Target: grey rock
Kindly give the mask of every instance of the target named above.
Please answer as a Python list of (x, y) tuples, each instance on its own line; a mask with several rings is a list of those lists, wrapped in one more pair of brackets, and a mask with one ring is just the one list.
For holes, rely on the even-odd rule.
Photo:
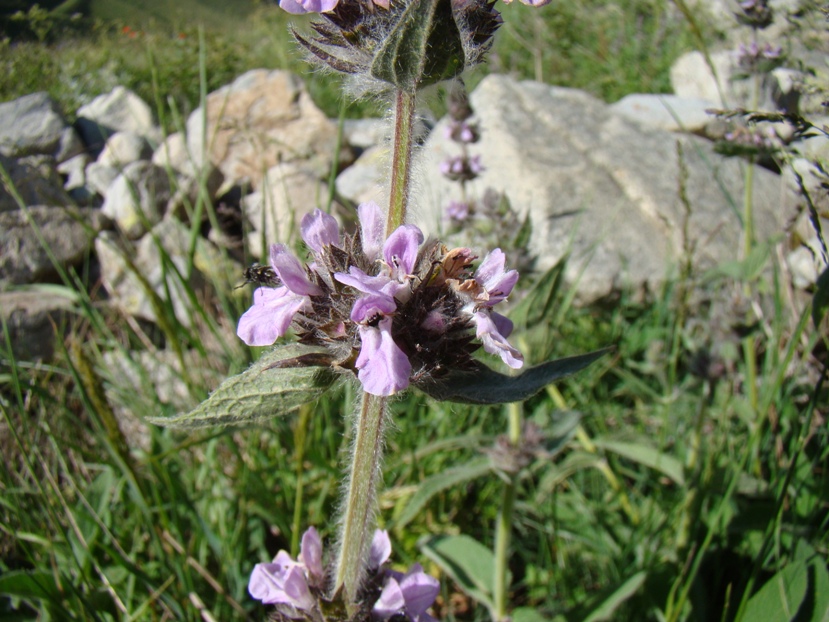
[(634, 122), (661, 130), (677, 132), (703, 133), (713, 117), (706, 110), (717, 106), (710, 101), (699, 99), (690, 99), (668, 94), (630, 94), (610, 106), (611, 111)]
[(107, 190), (105, 199), (101, 209), (103, 213), (113, 219), (128, 238), (135, 239), (144, 234), (148, 228), (160, 222), (165, 213), (172, 194), (169, 177), (166, 171), (148, 161), (138, 161), (126, 166), (123, 171), (112, 183)]
[(383, 181), (388, 175), (390, 160), (389, 147), (381, 145), (369, 148), (360, 155), (354, 163), (336, 177), (336, 188), (339, 195), (359, 204), (364, 202), (373, 201), (384, 205), (389, 189), (389, 183)]
[(103, 150), (96, 161), (103, 165), (121, 169), (127, 165), (140, 160), (149, 160), (152, 155), (152, 150), (145, 137), (130, 131), (119, 131), (110, 136), (107, 140)]
[(149, 106), (134, 93), (123, 86), (117, 86), (111, 92), (100, 96), (78, 110), (76, 126), (82, 137), (93, 152), (99, 152), (108, 137), (119, 131), (129, 131), (142, 136), (153, 142), (158, 141), (158, 131), (153, 122), (152, 112)]
[(190, 230), (175, 218), (167, 218), (153, 227), (151, 235), (146, 235), (136, 243), (126, 242), (109, 233), (103, 233), (96, 239), (95, 246), (102, 268), (102, 281), (114, 304), (128, 314), (151, 321), (158, 321), (144, 282), (163, 300), (169, 300), (176, 315), (183, 324), (188, 325), (197, 314), (190, 306), (190, 299), (184, 284), (173, 273), (172, 266), (164, 263), (163, 256), (167, 256), (177, 271), (187, 279), (187, 287), (201, 295), (211, 291), (214, 283), (225, 287), (238, 281), (244, 268), (227, 258), (211, 243), (201, 238), (197, 239), (194, 262), (197, 268), (188, 275), (188, 252), (190, 240)]
[(62, 133), (55, 157), (56, 162), (62, 163), (78, 155), (86, 153), (86, 147), (78, 134), (73, 127), (66, 127)]
[(55, 103), (46, 92), (37, 92), (0, 105), (0, 154), (10, 157), (19, 157), (31, 155), (47, 155), (56, 156), (59, 150), (63, 133), (67, 126)]
[(48, 362), (53, 358), (56, 344), (72, 317), (73, 304), (68, 297), (56, 295), (54, 291), (33, 290), (27, 291), (16, 291), (0, 292), (0, 314), (9, 332), (12, 357), (19, 361)]
[(39, 207), (0, 213), (0, 286), (35, 282), (54, 275), (56, 270), (40, 238), (60, 266), (78, 265), (89, 251), (96, 233), (110, 225), (109, 221), (97, 210), (86, 208)]
[[(72, 205), (72, 200), (63, 187), (63, 182), (55, 167), (55, 160), (48, 156), (30, 156), (17, 159), (0, 156), (0, 164), (10, 177), (13, 188), (25, 205)], [(14, 195), (6, 189), (5, 184), (0, 184), (0, 212), (19, 209), (18, 202)]]
[(113, 166), (104, 165), (96, 161), (88, 164), (85, 170), (86, 185), (92, 193), (96, 193), (102, 197), (106, 197), (109, 188), (121, 172)]
[[(589, 302), (613, 295), (624, 286), (639, 290), (656, 287), (681, 257), (685, 211), (679, 192), (683, 168), (688, 173), (684, 187), (690, 206), (688, 229), (691, 243), (696, 245), (695, 263), (701, 270), (737, 256), (741, 234), (738, 217), (733, 207), (742, 195), (741, 162), (718, 157), (706, 140), (636, 126), (610, 111), (606, 104), (582, 92), (491, 75), (483, 80), (470, 99), (484, 131), (473, 152), (482, 154), (486, 171), (469, 189), (479, 197), (487, 186), (506, 192), (515, 209), (531, 217), (533, 229), (530, 247), (543, 270), (569, 254), (565, 278), (576, 287), (581, 301)], [(422, 173), (438, 170), (440, 160), (459, 151), (437, 127), (424, 147), (419, 168), (426, 180), (419, 186), (412, 210), (430, 233), (441, 229), (441, 207), (457, 195), (458, 187), (437, 176)], [(784, 217), (778, 205), (782, 190), (779, 176), (758, 168), (754, 181), (756, 234), (761, 240), (782, 232)], [(680, 164), (678, 144), (684, 153)]]
[(300, 163), (283, 163), (268, 170), (261, 185), (262, 189), (243, 198), (242, 207), (245, 220), (252, 228), (252, 232), (247, 236), (248, 252), (255, 257), (262, 257), (262, 239), (268, 244), (279, 242), (288, 243), (295, 235), (302, 217), (321, 205), (327, 196), (326, 184), (320, 180), (315, 171)]
[(368, 149), (374, 146), (380, 145), (388, 141), (389, 125), (385, 119), (375, 118), (367, 118), (365, 119), (345, 119), (343, 126), (343, 139), (346, 144), (359, 149)]
[(87, 187), (85, 170), (89, 162), (89, 156), (83, 153), (73, 157), (58, 165), (57, 170), (60, 174), (66, 177), (64, 188), (75, 202), (79, 204), (85, 204), (91, 202), (94, 196)]
[[(205, 109), (197, 109), (189, 118), (187, 124), (187, 146), (194, 165), (199, 170), (205, 163), (205, 159), (220, 169), (229, 183), (236, 185), (248, 184), (255, 189), (259, 189), (265, 172), (280, 163), (302, 161), (320, 177), (327, 175), (332, 165), (337, 133), (336, 127), (314, 104), (300, 79), (293, 74), (283, 71), (269, 71), (260, 69), (247, 72), (232, 83), (208, 95)], [(349, 160), (348, 150), (344, 149), (339, 161)], [(207, 135), (203, 133), (206, 125)]]

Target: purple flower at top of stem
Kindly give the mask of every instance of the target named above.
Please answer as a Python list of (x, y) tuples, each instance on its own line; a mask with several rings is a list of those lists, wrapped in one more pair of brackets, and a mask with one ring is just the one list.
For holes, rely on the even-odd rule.
[[(295, 14), (318, 13), (322, 13), (332, 11), (338, 6), (340, 0), (280, 0), (279, 5), (282, 9), (289, 13)], [(389, 9), (389, 0), (373, 0), (374, 4), (385, 9)]]
[(463, 222), (470, 216), (471, 208), (468, 202), (451, 200), (445, 210), (445, 216), (449, 219), (455, 222)]

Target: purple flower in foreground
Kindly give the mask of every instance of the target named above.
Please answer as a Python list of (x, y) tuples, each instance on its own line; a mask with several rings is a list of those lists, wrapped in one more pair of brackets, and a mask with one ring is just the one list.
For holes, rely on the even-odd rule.
[(292, 609), (310, 611), (315, 607), (317, 601), (311, 590), (318, 591), (323, 587), (324, 579), (322, 564), (322, 545), (318, 532), (312, 527), (303, 534), (299, 561), (294, 561), (285, 550), (280, 550), (273, 562), (256, 564), (250, 578), (248, 588), (250, 595), (264, 604), (285, 605)]
[(338, 0), (280, 0), (279, 5), (285, 11), (292, 14), (319, 13), (330, 11), (334, 9), (338, 4)]
[(482, 345), (484, 350), (499, 357), (514, 369), (523, 365), (521, 354), (506, 341), (513, 326), (505, 317), (494, 312), (494, 307), (509, 296), (519, 276), (515, 270), (506, 270), (506, 257), (499, 248), (488, 254), (474, 272), (472, 268), (476, 256), (467, 248), (448, 249), (437, 241), (425, 245), (422, 231), (414, 225), (402, 225), (385, 238), (383, 213), (375, 203), (359, 206), (360, 230), (356, 235), (342, 235), (334, 217), (317, 210), (301, 219), (301, 234), (313, 257), (305, 265), (281, 243), (270, 247), (270, 279), (254, 292), (253, 306), (241, 316), (237, 333), (248, 345), (267, 346), (293, 328), (302, 343), (326, 348), (338, 369), (353, 371), (367, 393), (388, 397), (415, 384), (456, 371), (476, 368), (472, 353)]
[(425, 611), (433, 604), (439, 592), (439, 581), (424, 573), (420, 564), (414, 564), (410, 570), (404, 575), (398, 572), (389, 572), (381, 594), (372, 611), (375, 617), (381, 620), (387, 620), (396, 615), (402, 615), (414, 622), (436, 622), (435, 618)]

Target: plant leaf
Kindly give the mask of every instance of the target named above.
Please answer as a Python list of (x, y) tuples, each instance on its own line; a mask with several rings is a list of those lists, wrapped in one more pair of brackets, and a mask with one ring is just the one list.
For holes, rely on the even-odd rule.
[(21, 571), (11, 570), (0, 575), (0, 594), (12, 597), (37, 599), (49, 601), (60, 598), (61, 588), (57, 585), (55, 575), (47, 571)]
[[(809, 564), (801, 560), (788, 564), (768, 580), (748, 601), (743, 620), (762, 620), (766, 622), (789, 622), (794, 619), (809, 593), (814, 598), (814, 589), (810, 590), (810, 575), (815, 571), (809, 568)], [(809, 617), (810, 620), (821, 620), (823, 617)]]
[(455, 581), (462, 590), (479, 602), (492, 609), (492, 597), (494, 581), (494, 558), (492, 552), (479, 542), (465, 535), (455, 536), (435, 536), (421, 543), (421, 550)]
[(618, 441), (607, 439), (599, 438), (592, 441), (598, 447), (653, 469), (665, 475), (681, 486), (685, 484), (683, 465), (679, 460), (643, 443), (638, 443)]
[(510, 311), (509, 316), (516, 326), (528, 328), (538, 324), (550, 316), (562, 284), (566, 265), (566, 257), (547, 270), (544, 274), (522, 298), (520, 303)]
[(284, 415), (317, 398), (333, 385), (338, 376), (331, 366), (334, 362), (325, 350), (295, 343), (277, 347), (266, 353), (247, 370), (224, 381), (205, 401), (188, 413), (168, 418), (151, 418), (151, 422), (158, 425), (187, 428), (234, 424), (245, 424), (258, 420)]
[(395, 523), (395, 527), (399, 529), (405, 526), (417, 515), (433, 496), (448, 488), (480, 477), (490, 472), (491, 467), (489, 458), (477, 458), (469, 463), (448, 469), (422, 482)]
[(618, 607), (635, 594), (638, 589), (642, 586), (647, 576), (646, 572), (642, 571), (635, 574), (624, 582), (622, 585), (615, 589), (596, 606), (592, 609), (591, 613), (584, 618), (583, 622), (599, 622), (612, 619), (614, 613)]
[(392, 84), (411, 94), (417, 89), (458, 75), (463, 69), (465, 57), (460, 33), (452, 11), (452, 0), (421, 0), (409, 4), (396, 26), (384, 39), (371, 64), (370, 72), (373, 77)]
[(547, 622), (549, 620), (535, 610), (535, 609), (528, 607), (521, 607), (511, 611), (510, 619), (514, 622)]
[(573, 374), (585, 368), (610, 351), (610, 347), (595, 352), (546, 362), (531, 368), (516, 376), (509, 376), (496, 372), (481, 363), (473, 371), (452, 372), (444, 378), (418, 385), (419, 389), (436, 400), (475, 404), (498, 404), (523, 401), (534, 395), (548, 384)]

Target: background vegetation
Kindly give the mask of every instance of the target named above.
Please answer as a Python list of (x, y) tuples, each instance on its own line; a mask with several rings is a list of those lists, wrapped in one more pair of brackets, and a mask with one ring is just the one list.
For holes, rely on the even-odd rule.
[[(817, 330), (808, 297), (791, 297), (771, 248), (762, 247), (750, 258), (702, 275), (691, 258), (644, 303), (624, 295), (607, 307), (578, 308), (554, 271), (527, 277), (519, 344), (531, 363), (615, 344), (615, 354), (522, 405), (525, 417), (548, 429), (582, 414), (556, 459), (537, 458), (522, 482), (513, 530), (513, 604), (530, 607), (549, 620), (819, 620), (829, 598), (826, 567), (829, 488), (825, 374), (826, 334)], [(92, 257), (86, 267), (39, 291), (72, 300), (79, 319), (65, 328), (65, 348), (49, 366), (13, 360), (5, 326), (0, 371), (0, 618), (25, 620), (224, 620), (261, 618), (262, 609), (245, 594), (250, 568), (282, 548), (295, 550), (297, 533), (313, 524), (328, 538), (341, 475), (340, 457), (353, 388), (349, 386), (292, 416), (257, 427), (186, 434), (139, 424), (143, 419), (176, 412), (140, 363), (146, 359), (169, 363), (184, 404), (198, 404), (219, 376), (239, 372), (255, 357), (232, 334), (236, 320), (249, 301), (249, 292), (218, 282), (214, 299), (192, 290), (187, 317), (176, 317), (170, 304), (157, 299), (164, 322), (150, 326), (119, 315), (99, 296)], [(84, 27), (62, 22), (38, 38), (35, 30), (3, 43), (0, 100), (48, 89), (69, 114), (96, 95), (124, 83), (161, 109), (185, 112), (198, 104), (200, 88), (215, 89), (251, 67), (301, 67), (285, 31), (286, 18), (271, 6), (204, 2), (222, 23), (194, 24), (152, 2), (140, 17), (129, 3), (93, 2)], [(506, 429), (506, 409), (438, 404), (412, 393), (395, 404), (380, 520), (392, 532), (395, 562), (402, 566), (425, 560), (418, 543), (434, 534), (466, 534), (490, 545), (501, 490), (498, 476), (440, 478), (474, 461)], [(582, 88), (610, 100), (629, 92), (667, 90), (667, 67), (691, 43), (688, 29), (669, 7), (655, 0), (620, 0), (616, 3), (556, 2), (541, 14), (510, 5), (490, 69)], [(439, 617), (446, 620), (483, 620), (486, 613), (443, 575)], [(339, 108), (336, 81), (310, 74), (314, 96), (332, 116)], [(129, 375), (112, 364), (107, 352), (124, 356)], [(171, 284), (187, 282), (171, 262), (167, 267)], [(351, 107), (351, 114), (368, 114), (372, 109)]]

